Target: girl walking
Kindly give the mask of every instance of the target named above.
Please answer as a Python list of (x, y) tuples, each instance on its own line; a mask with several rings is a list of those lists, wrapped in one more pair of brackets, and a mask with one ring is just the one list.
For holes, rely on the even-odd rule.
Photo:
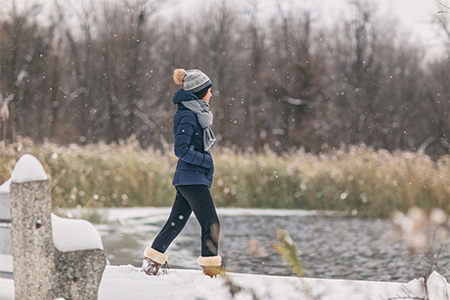
[(199, 70), (193, 69), (189, 70), (175, 69), (173, 76), (174, 82), (182, 87), (175, 93), (172, 102), (179, 107), (174, 118), (173, 130), (175, 138), (174, 150), (178, 160), (173, 182), (176, 189), (176, 197), (167, 221), (151, 245), (145, 249), (142, 271), (149, 275), (156, 275), (160, 267), (166, 265), (167, 259), (165, 252), (184, 227), (193, 211), (201, 227), (201, 255), (198, 259), (198, 263), (202, 267), (204, 274), (213, 277), (224, 273), (222, 260), (218, 252), (218, 244), (220, 229), (219, 221), (210, 191), (213, 178), (214, 166), (212, 157), (209, 151), (216, 139), (210, 127), (213, 119), (209, 104), (212, 84), (208, 76)]

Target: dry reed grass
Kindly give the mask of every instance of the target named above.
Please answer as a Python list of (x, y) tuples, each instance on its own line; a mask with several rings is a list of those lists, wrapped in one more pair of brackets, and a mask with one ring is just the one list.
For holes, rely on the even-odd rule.
[[(215, 162), (215, 179), (212, 190), (217, 206), (331, 210), (343, 211), (353, 215), (388, 216), (395, 210), (405, 212), (411, 207), (416, 206), (428, 211), (436, 206), (450, 213), (450, 156), (445, 156), (436, 161), (423, 153), (398, 151), (393, 153), (383, 150), (376, 151), (363, 145), (352, 146), (326, 154), (316, 155), (300, 152), (294, 152), (281, 156), (271, 152), (259, 153), (250, 151), (238, 152), (228, 148), (216, 148), (212, 151)], [(112, 145), (100, 144), (81, 146), (77, 145), (61, 146), (51, 143), (35, 144), (27, 139), (22, 139), (8, 147), (0, 154), (0, 181), (7, 180), (18, 158), (25, 153), (31, 153), (40, 160), (51, 177), (53, 204), (57, 207), (74, 207), (79, 205), (85, 207), (158, 206), (171, 206), (175, 191), (171, 184), (176, 161), (172, 151), (165, 153), (151, 149), (143, 150), (135, 139)]]

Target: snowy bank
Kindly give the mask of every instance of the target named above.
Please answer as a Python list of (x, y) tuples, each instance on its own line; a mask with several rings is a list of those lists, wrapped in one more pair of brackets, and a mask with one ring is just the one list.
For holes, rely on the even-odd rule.
[[(100, 285), (99, 300), (116, 300), (131, 299), (136, 300), (199, 299), (212, 299), (216, 300), (235, 299), (260, 299), (298, 299), (345, 300), (416, 299), (442, 300), (449, 299), (448, 294), (450, 286), (443, 277), (434, 272), (427, 280), (428, 293), (427, 297), (423, 278), (414, 280), (408, 283), (373, 282), (365, 281), (336, 280), (241, 274), (229, 273), (226, 277), (212, 279), (202, 274), (200, 270), (190, 270), (170, 269), (168, 275), (161, 275), (154, 277), (149, 277), (140, 273), (139, 269), (129, 265), (124, 266), (107, 266)], [(13, 281), (9, 279), (0, 279), (0, 300), (13, 300)], [(235, 293), (234, 298), (231, 292)]]

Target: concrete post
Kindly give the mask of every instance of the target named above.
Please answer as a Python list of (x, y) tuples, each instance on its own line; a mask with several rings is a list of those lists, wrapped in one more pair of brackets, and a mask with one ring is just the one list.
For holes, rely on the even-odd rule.
[(14, 273), (15, 299), (26, 299), (47, 300), (62, 297), (68, 300), (93, 300), (98, 298), (98, 289), (106, 263), (106, 257), (101, 249), (92, 249), (62, 252), (55, 248), (52, 235), (51, 208), (50, 184), (47, 179), (38, 181), (18, 182), (11, 182), (10, 191), (11, 227), (11, 235)]

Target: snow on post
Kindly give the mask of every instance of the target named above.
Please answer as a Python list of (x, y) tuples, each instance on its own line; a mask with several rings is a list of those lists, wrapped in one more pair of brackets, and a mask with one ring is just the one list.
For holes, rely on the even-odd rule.
[(85, 220), (79, 220), (63, 218), (57, 216), (51, 213), (52, 230), (53, 236), (53, 242), (56, 248), (60, 251), (71, 251), (93, 249), (98, 249), (103, 250), (103, 246), (100, 235), (95, 227), (89, 222)]
[(40, 181), (47, 180), (48, 178), (42, 165), (37, 158), (30, 154), (25, 154), (20, 158), (15, 167), (12, 173), (11, 178), (11, 182), (19, 183), (23, 182), (36, 181)]
[[(100, 281), (106, 265), (106, 259), (100, 237), (90, 222), (79, 220), (67, 220), (51, 215), (51, 204), (50, 183), (41, 163), (33, 155), (24, 155), (17, 163), (12, 174), (10, 189), (11, 231), (13, 261), (14, 291), (15, 299), (54, 299), (60, 297), (67, 299), (97, 299)], [(80, 242), (83, 231), (88, 237), (86, 242)], [(52, 228), (52, 220), (54, 224), (58, 228)]]

